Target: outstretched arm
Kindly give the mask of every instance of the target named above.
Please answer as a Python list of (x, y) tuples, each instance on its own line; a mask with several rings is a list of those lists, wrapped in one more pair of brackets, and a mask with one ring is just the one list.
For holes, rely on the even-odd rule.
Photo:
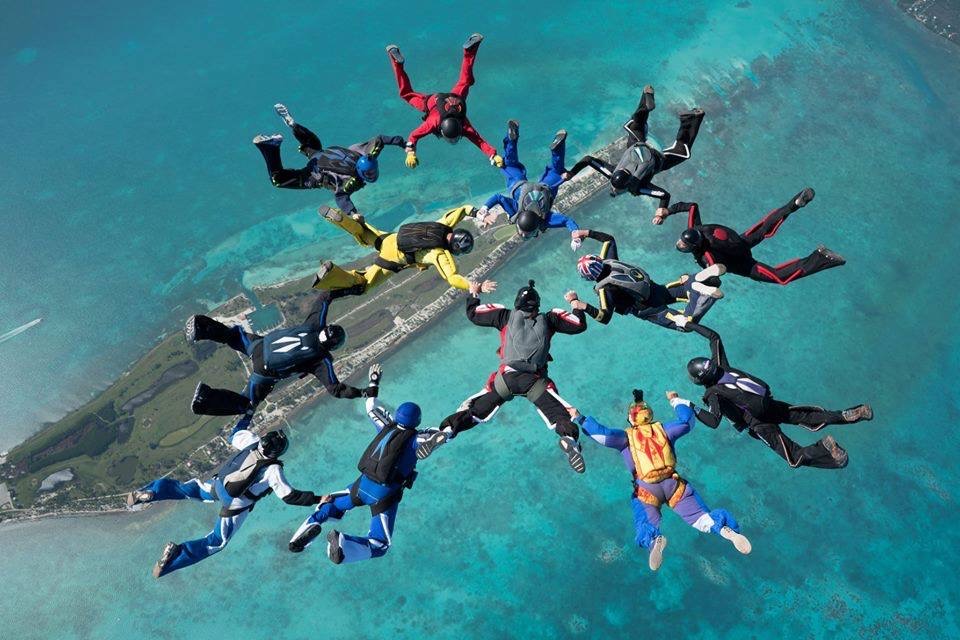
[[(332, 359), (328, 357), (323, 360), (316, 368), (313, 373), (329, 393), (336, 398), (349, 399), (371, 395), (370, 388), (363, 390), (341, 382), (337, 377), (334, 369)], [(372, 395), (376, 395), (375, 388), (373, 388)]]
[(478, 133), (469, 120), (464, 121), (463, 136), (466, 138), (476, 146), (489, 158), (497, 154), (497, 150), (493, 147)]
[(694, 202), (677, 202), (669, 207), (669, 212), (671, 216), (682, 211), (686, 211), (688, 216), (687, 221), (687, 228), (691, 228), (702, 225), (698, 204)]
[(576, 420), (586, 434), (593, 440), (601, 445), (621, 451), (628, 446), (628, 439), (625, 431), (608, 427), (601, 424), (592, 416), (584, 416), (580, 415)]
[(707, 427), (714, 429), (718, 427), (722, 419), (722, 413), (720, 409), (719, 400), (716, 394), (710, 394), (704, 398), (707, 403), (707, 408), (697, 406), (693, 406), (693, 411), (696, 418)]
[(574, 219), (554, 211), (551, 211), (546, 220), (546, 224), (548, 228), (556, 228), (565, 227), (571, 232), (579, 230), (580, 228)]
[(570, 311), (559, 309), (554, 309), (549, 312), (545, 316), (551, 327), (556, 333), (571, 334), (576, 334), (584, 332), (587, 328), (585, 312), (581, 309), (574, 309)]
[(670, 402), (676, 413), (677, 420), (665, 425), (664, 429), (671, 444), (681, 437), (689, 433), (692, 429), (696, 420), (694, 410), (690, 401), (681, 398), (673, 392), (669, 392), (668, 396), (672, 395)]
[(728, 368), (729, 366), (722, 341), (718, 333), (709, 328), (697, 323), (691, 323), (687, 325), (690, 330), (700, 334), (710, 340), (711, 350), (711, 359), (713, 363), (721, 368)]
[(647, 185), (638, 189), (638, 194), (660, 199), (659, 200), (658, 209), (665, 209), (669, 208), (671, 196), (670, 193), (661, 187), (648, 182)]
[(294, 506), (312, 506), (320, 502), (321, 497), (310, 491), (304, 491), (293, 488), (287, 481), (279, 464), (268, 466), (264, 474), (264, 477), (273, 491), (284, 503)]
[(602, 324), (608, 324), (612, 318), (613, 314), (613, 309), (610, 303), (609, 295), (606, 287), (601, 287), (598, 292), (599, 308), (595, 307), (588, 303), (586, 306), (585, 312), (598, 322)]
[(393, 419), (392, 415), (386, 407), (378, 402), (376, 398), (371, 397), (366, 400), (365, 406), (367, 414), (369, 418), (378, 432), (387, 426), (392, 423)]
[(469, 320), (474, 324), (478, 326), (491, 327), (498, 329), (502, 329), (506, 325), (509, 318), (510, 311), (502, 305), (496, 304), (481, 304), (479, 296), (471, 294), (467, 297), (466, 304), (466, 313)]
[(616, 241), (612, 235), (592, 229), (588, 231), (587, 237), (602, 242), (599, 256), (601, 260), (611, 259), (618, 260), (618, 251)]
[(613, 174), (614, 166), (602, 160), (591, 155), (586, 155), (570, 169), (567, 179), (571, 179), (588, 166), (600, 173), (609, 179)]
[(463, 206), (452, 209), (447, 212), (437, 221), (448, 226), (454, 227), (466, 217), (475, 217), (477, 209), (472, 205), (463, 205)]

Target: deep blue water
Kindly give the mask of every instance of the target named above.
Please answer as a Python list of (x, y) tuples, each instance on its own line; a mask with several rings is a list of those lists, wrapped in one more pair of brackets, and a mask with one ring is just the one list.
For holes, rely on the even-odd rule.
[[(2, 164), (7, 254), (0, 262), (0, 334), (42, 315), (46, 322), (1, 344), (0, 446), (11, 444), (112, 378), (157, 336), (198, 307), (239, 292), (241, 285), (304, 269), (344, 248), (314, 217), (323, 193), (272, 192), (249, 137), (280, 129), (270, 106), (281, 98), (326, 140), (349, 144), (378, 132), (406, 134), (417, 116), (397, 99), (382, 46), (394, 40), (402, 45), (415, 86), (444, 88), (455, 79), (459, 42), (473, 29), (486, 33), (470, 105), (473, 122), (496, 145), (507, 117), (522, 120), (524, 160), (536, 167), (554, 129), (568, 128), (572, 156), (614, 136), (645, 82), (658, 86), (651, 133), (663, 143), (674, 133), (676, 109), (700, 103), (709, 113), (692, 159), (663, 180), (678, 199), (699, 199), (705, 218), (745, 228), (807, 184), (818, 196), (757, 251), (773, 263), (803, 254), (822, 242), (847, 257), (848, 265), (783, 288), (726, 278), (727, 297), (710, 313), (734, 363), (765, 378), (783, 400), (843, 407), (870, 400), (878, 414), (874, 422), (831, 430), (852, 456), (844, 471), (791, 470), (760, 444), (728, 428), (696, 431), (679, 445), (680, 468), (710, 504), (732, 510), (755, 545), (749, 557), (665, 514), (666, 562), (655, 576), (632, 541), (628, 478), (617, 455), (586, 442), (587, 475), (573, 475), (534, 411), (519, 400), (430, 459), (401, 507), (392, 550), (380, 561), (334, 568), (321, 553), (289, 554), (284, 547), (305, 512), (266, 500), (221, 556), (157, 582), (148, 573), (163, 542), (205, 534), (215, 514), (210, 505), (176, 504), (136, 516), (47, 521), (0, 529), (0, 616), (12, 637), (258, 637), (280, 630), (281, 637), (620, 637), (658, 633), (686, 637), (958, 637), (955, 514), (958, 395), (947, 374), (960, 364), (955, 297), (951, 293), (960, 175), (960, 52), (885, 4), (689, 2), (681, 5), (621, 3), (595, 8), (485, 5), (458, 11), (428, 9), (429, 26), (406, 4), (341, 12), (309, 4), (268, 11), (256, 3), (202, 4), (157, 15), (138, 5), (95, 3), (78, 16), (52, 2), (14, 10), (2, 30), (0, 115), (21, 125), (17, 160)], [(608, 423), (619, 423), (633, 386), (643, 386), (663, 414), (667, 388), (692, 396), (682, 363), (707, 349), (701, 340), (621, 319), (555, 343), (553, 374), (564, 396)], [(495, 367), (496, 336), (470, 325), (458, 310), (385, 362), (384, 399), (420, 401), (429, 422), (440, 421)], [(385, 227), (411, 214), (478, 198), (499, 186), (499, 178), (475, 149), (423, 141), (416, 173), (385, 154), (382, 181), (356, 199)], [(325, 401), (294, 423), (287, 473), (297, 485), (331, 491), (350, 482), (369, 430), (358, 403)], [(649, 201), (600, 197), (576, 215), (582, 224), (616, 233), (623, 256), (665, 280), (692, 267), (670, 247), (682, 223), (652, 227)], [(556, 305), (570, 286), (587, 296), (562, 232), (533, 244), (498, 276), (503, 302), (530, 277)], [(362, 532), (367, 516), (355, 511), (342, 527)]]

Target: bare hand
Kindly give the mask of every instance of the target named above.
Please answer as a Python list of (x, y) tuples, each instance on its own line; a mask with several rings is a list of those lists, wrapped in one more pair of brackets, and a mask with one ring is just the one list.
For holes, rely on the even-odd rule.
[(575, 239), (581, 240), (589, 236), (590, 231), (585, 229), (579, 229), (571, 233), (572, 238)]
[(569, 407), (566, 409), (571, 418), (571, 419), (575, 419), (580, 416), (580, 413), (577, 408), (573, 407)]
[(582, 301), (578, 300), (571, 301), (571, 308), (575, 310), (579, 310), (583, 311), (587, 309), (587, 304)]
[(490, 293), (495, 291), (497, 287), (497, 282), (490, 280), (486, 280), (481, 283), (480, 288), (481, 292), (486, 293)]
[(578, 295), (575, 291), (571, 290), (564, 293), (564, 297), (566, 301), (571, 302), (578, 300)]
[(652, 221), (654, 225), (661, 225), (664, 221), (669, 215), (669, 210), (665, 208), (662, 207), (658, 208)]
[(479, 295), (481, 288), (481, 283), (473, 281), (469, 281), (469, 293), (472, 295)]
[(671, 400), (679, 397), (679, 394), (675, 391), (667, 391), (666, 394), (666, 399)]

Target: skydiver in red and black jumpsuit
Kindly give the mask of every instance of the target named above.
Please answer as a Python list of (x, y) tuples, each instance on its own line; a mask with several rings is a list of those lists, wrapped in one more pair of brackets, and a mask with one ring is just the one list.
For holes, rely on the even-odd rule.
[(791, 260), (775, 266), (768, 265), (755, 259), (751, 249), (764, 240), (773, 237), (790, 214), (807, 205), (815, 196), (813, 188), (806, 188), (784, 205), (771, 211), (761, 220), (742, 234), (727, 226), (716, 224), (702, 224), (697, 203), (677, 202), (669, 208), (670, 215), (683, 211), (688, 211), (688, 223), (675, 246), (679, 251), (692, 254), (697, 262), (704, 267), (714, 264), (724, 264), (728, 272), (760, 281), (783, 285), (824, 270), (846, 264), (843, 257), (821, 245), (807, 257)]
[(414, 169), (419, 163), (416, 153), (417, 141), (429, 134), (433, 134), (454, 145), (464, 136), (480, 149), (489, 159), (490, 163), (502, 169), (504, 161), (494, 148), (477, 132), (467, 117), (467, 106), (466, 101), (469, 89), (474, 83), (473, 66), (479, 46), (483, 39), (482, 34), (474, 33), (463, 44), (463, 58), (459, 79), (449, 93), (424, 94), (414, 91), (410, 80), (404, 68), (404, 58), (397, 45), (390, 44), (386, 49), (395, 74), (401, 98), (423, 114), (423, 123), (409, 134), (406, 144), (406, 167)]

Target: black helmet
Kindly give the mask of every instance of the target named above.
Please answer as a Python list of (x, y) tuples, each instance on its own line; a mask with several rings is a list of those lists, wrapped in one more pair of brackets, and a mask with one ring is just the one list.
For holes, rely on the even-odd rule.
[(688, 228), (682, 232), (676, 246), (678, 250), (685, 253), (689, 253), (700, 247), (703, 241), (703, 236), (700, 230), (693, 228)]
[(319, 340), (321, 345), (328, 351), (332, 351), (342, 346), (346, 340), (346, 333), (342, 326), (334, 324), (330, 324), (323, 328), (319, 334)]
[(516, 224), (519, 234), (525, 239), (539, 236), (542, 217), (532, 210), (527, 209), (522, 211), (517, 215)]
[(474, 247), (474, 239), (471, 233), (467, 229), (458, 228), (453, 230), (450, 241), (450, 250), (455, 255), (469, 254)]
[(629, 183), (630, 174), (628, 171), (621, 169), (613, 172), (613, 173), (610, 179), (611, 185), (616, 189), (625, 189)]
[(707, 386), (713, 383), (716, 379), (719, 372), (718, 368), (711, 359), (703, 357), (695, 357), (688, 362), (687, 369), (688, 375), (694, 383), (703, 386)]
[(265, 457), (275, 459), (282, 455), (287, 451), (289, 444), (286, 434), (281, 430), (275, 430), (264, 434), (261, 438), (258, 446), (259, 450)]
[(458, 142), (462, 135), (463, 129), (460, 119), (453, 117), (447, 117), (442, 120), (440, 124), (440, 129), (441, 137), (451, 144)]
[(534, 287), (535, 283), (534, 280), (529, 280), (528, 285), (521, 288), (518, 292), (516, 297), (514, 306), (516, 310), (534, 313), (539, 311), (541, 299), (539, 294)]

